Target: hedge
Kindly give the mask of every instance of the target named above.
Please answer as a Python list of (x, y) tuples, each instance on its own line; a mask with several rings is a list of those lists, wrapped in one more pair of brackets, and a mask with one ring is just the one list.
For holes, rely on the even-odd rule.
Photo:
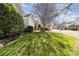
[[(14, 35), (15, 34), (23, 31), (24, 30), (23, 25), (23, 18), (22, 17), (16, 10), (13, 6), (12, 4), (8, 4), (4, 3), (6, 4), (0, 4), (0, 32), (1, 30), (0, 39), (3, 35), (4, 37), (7, 36)], [(1, 34), (4, 33), (4, 35)]]

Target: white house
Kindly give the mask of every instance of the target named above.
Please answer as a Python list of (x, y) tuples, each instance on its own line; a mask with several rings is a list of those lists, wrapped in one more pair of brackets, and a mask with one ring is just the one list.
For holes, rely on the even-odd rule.
[(77, 20), (76, 20), (72, 22), (64, 24), (64, 28), (72, 29), (76, 29), (79, 30), (79, 19)]
[(37, 24), (41, 24), (40, 20), (37, 18), (33, 16), (35, 15), (31, 14), (25, 14), (25, 12), (24, 12), (22, 7), (21, 4), (22, 3), (13, 3), (14, 8), (15, 6), (16, 11), (22, 15), (24, 23), (24, 28), (27, 28), (27, 26), (33, 26), (34, 27), (35, 26), (35, 22), (38, 21), (39, 23)]
[(21, 3), (13, 3), (13, 5), (17, 12), (20, 13), (20, 14), (23, 18), (24, 24), (24, 28), (27, 28), (27, 26), (33, 26), (34, 28), (34, 19), (32, 14), (25, 14), (25, 13), (22, 8)]
[(27, 14), (23, 17), (24, 23), (24, 28), (27, 28), (27, 26), (33, 26), (34, 28), (35, 22), (34, 18), (32, 14)]

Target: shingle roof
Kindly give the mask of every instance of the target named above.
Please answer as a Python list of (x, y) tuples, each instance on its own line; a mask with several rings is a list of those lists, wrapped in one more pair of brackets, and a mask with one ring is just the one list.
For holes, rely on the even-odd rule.
[(32, 15), (33, 14), (27, 14), (23, 17), (28, 17)]

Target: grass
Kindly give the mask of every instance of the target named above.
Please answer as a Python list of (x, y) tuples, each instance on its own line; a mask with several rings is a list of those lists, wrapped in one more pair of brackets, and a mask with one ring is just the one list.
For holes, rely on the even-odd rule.
[(16, 40), (9, 43), (5, 45), (6, 46), (0, 49), (0, 56), (73, 56), (74, 55), (75, 56), (79, 55), (78, 50), (79, 52), (78, 47), (75, 46), (75, 44), (78, 40), (79, 39), (63, 34), (59, 33), (47, 32), (34, 32), (32, 33), (27, 33), (23, 35), (22, 35), (17, 39)]

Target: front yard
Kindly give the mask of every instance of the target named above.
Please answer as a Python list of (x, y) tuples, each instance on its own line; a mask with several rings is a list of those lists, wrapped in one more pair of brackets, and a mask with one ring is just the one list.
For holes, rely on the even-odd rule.
[(16, 40), (11, 42), (7, 44), (2, 48), (0, 50), (0, 56), (38, 56), (36, 55), (41, 56), (69, 56), (76, 55), (74, 56), (79, 55), (79, 48), (76, 44), (76, 41), (77, 43), (79, 39), (77, 38), (72, 37), (64, 34), (51, 32), (34, 32), (32, 33), (27, 33), (23, 35), (22, 35), (17, 39)]

